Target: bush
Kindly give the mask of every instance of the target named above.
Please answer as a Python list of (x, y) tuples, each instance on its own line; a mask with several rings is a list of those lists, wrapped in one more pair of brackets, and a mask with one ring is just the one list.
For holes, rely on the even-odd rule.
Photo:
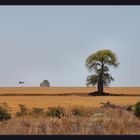
[(33, 116), (37, 116), (42, 115), (40, 116), (44, 115), (45, 111), (44, 113), (44, 108), (33, 108), (32, 112), (29, 114)]
[(20, 112), (16, 112), (15, 116), (16, 115), (18, 117), (22, 116), (22, 113)]
[(47, 116), (55, 117), (60, 118), (63, 116), (64, 116), (64, 108), (59, 106), (57, 107), (49, 107), (47, 112), (46, 113)]
[(16, 116), (18, 116), (28, 115), (28, 110), (25, 105), (21, 104), (19, 105), (20, 109), (20, 112), (18, 112), (17, 111)]
[(0, 106), (5, 109), (7, 110), (7, 112), (13, 111), (11, 109), (11, 106), (10, 108), (6, 102), (2, 102), (4, 103), (0, 103)]
[(76, 107), (78, 108), (74, 108), (71, 110), (72, 114), (72, 115), (81, 116), (83, 115), (83, 109), (79, 107), (80, 108)]
[(3, 108), (8, 109), (9, 108), (7, 103), (5, 102), (3, 102), (2, 105)]
[(39, 114), (43, 114), (44, 112), (44, 108), (33, 108), (32, 112), (35, 113)]
[(10, 113), (8, 113), (8, 112), (5, 108), (1, 107), (0, 108), (0, 121), (6, 121), (12, 118)]
[(137, 104), (136, 102), (135, 108), (134, 115), (140, 118), (140, 102), (138, 102)]

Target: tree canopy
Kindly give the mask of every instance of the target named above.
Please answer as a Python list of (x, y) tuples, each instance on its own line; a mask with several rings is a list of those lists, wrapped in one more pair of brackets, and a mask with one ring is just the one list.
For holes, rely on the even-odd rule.
[(50, 84), (48, 80), (44, 80), (41, 84), (40, 82), (40, 87), (49, 87), (50, 85)]

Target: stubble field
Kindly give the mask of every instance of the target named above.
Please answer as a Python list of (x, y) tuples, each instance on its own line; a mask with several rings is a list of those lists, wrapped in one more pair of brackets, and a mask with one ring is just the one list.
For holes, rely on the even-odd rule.
[[(8, 94), (10, 95), (15, 94), (19, 95), (24, 94), (30, 94), (34, 95), (39, 94), (79, 94), (77, 93), (84, 94), (88, 94), (88, 93), (96, 91), (96, 88), (94, 87), (44, 87), (46, 88), (42, 87), (0, 87), (0, 95), (4, 94)], [(140, 96), (140, 87), (108, 87), (104, 88), (105, 90), (105, 92), (117, 94), (128, 94), (137, 95), (139, 94)]]
[[(87, 94), (96, 90), (96, 88), (86, 87), (51, 87), (47, 88), (33, 87), (2, 87), (4, 88), (0, 88), (0, 95), (8, 95), (6, 96), (0, 96), (0, 104), (7, 103), (11, 108), (11, 110), (15, 112), (19, 109), (18, 105), (20, 104), (24, 104), (25, 105), (29, 108), (36, 107), (41, 107), (45, 108), (53, 106), (58, 106), (58, 105), (66, 107), (78, 105), (78, 106), (93, 107), (100, 107), (100, 103), (109, 101), (115, 104), (122, 105), (134, 104), (139, 101), (140, 101), (140, 96), (106, 96), (102, 97), (92, 96), (79, 96), (78, 94), (85, 95), (89, 95)], [(129, 94), (140, 95), (140, 87), (108, 87), (110, 88), (105, 88), (105, 91), (110, 93), (125, 94)], [(68, 94), (72, 94), (74, 96), (65, 96)], [(15, 96), (16, 95), (21, 95), (24, 94), (25, 96)], [(56, 95), (54, 96), (46, 96), (48, 95)], [(64, 96), (58, 96), (60, 95), (66, 95)], [(40, 95), (43, 94), (43, 96)], [(77, 93), (78, 96), (76, 96)], [(26, 96), (26, 95), (30, 95), (28, 96)]]

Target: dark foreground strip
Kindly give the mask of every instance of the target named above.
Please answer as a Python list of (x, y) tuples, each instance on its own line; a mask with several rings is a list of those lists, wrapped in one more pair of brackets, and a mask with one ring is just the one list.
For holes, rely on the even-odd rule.
[(62, 135), (56, 136), (58, 135), (52, 135), (42, 136), (37, 135), (33, 136), (35, 135), (29, 136), (18, 136), (18, 135), (16, 136), (12, 135), (14, 136), (6, 135), (8, 136), (4, 135), (6, 136), (0, 136), (1, 139), (4, 140), (8, 139), (10, 140), (12, 139), (17, 140), (21, 139), (19, 140), (32, 140), (30, 139), (37, 140), (75, 140), (73, 139), (78, 140), (125, 140), (123, 139), (130, 140), (140, 140), (140, 135), (90, 135), (92, 136), (86, 135)]

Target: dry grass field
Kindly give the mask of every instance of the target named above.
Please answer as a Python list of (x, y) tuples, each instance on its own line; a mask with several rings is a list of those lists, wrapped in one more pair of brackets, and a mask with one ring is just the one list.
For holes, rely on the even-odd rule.
[(82, 107), (82, 115), (78, 116), (71, 113), (71, 108), (67, 109), (65, 114), (64, 116), (60, 118), (45, 116), (46, 117), (40, 116), (30, 116), (30, 115), (19, 117), (14, 117), (6, 122), (0, 122), (0, 135), (125, 135), (140, 134), (140, 121), (137, 117), (133, 115), (133, 112), (129, 112), (124, 110), (116, 109), (91, 108), (84, 107), (83, 109)]
[(105, 102), (109, 101), (112, 103), (120, 105), (125, 105), (134, 104), (139, 101), (140, 101), (140, 96), (138, 97), (129, 97), (125, 96), (121, 97), (119, 96), (115, 96), (95, 97), (89, 97), (71, 96), (36, 96), (1, 96), (0, 99), (0, 103), (7, 103), (10, 108), (11, 106), (12, 111), (15, 112), (19, 109), (18, 105), (20, 104), (24, 104), (25, 105), (30, 109), (34, 107), (40, 107), (45, 108), (53, 106), (58, 106), (58, 105), (66, 107), (73, 106), (77, 106), (94, 107), (99, 107), (101, 106), (100, 102)]
[[(40, 87), (0, 87), (0, 95), (3, 94), (74, 94), (79, 93), (84, 94), (88, 94), (88, 93), (96, 91), (96, 88), (90, 87), (44, 87), (46, 88)], [(140, 87), (107, 87), (106, 89), (105, 87), (105, 92), (111, 93), (124, 94), (140, 94)]]
[[(18, 110), (19, 109), (18, 106), (19, 104), (23, 104), (27, 106), (28, 108), (37, 107), (41, 107), (46, 108), (51, 106), (55, 106), (59, 105), (67, 107), (71, 106), (75, 106), (75, 105), (88, 107), (92, 106), (93, 107), (98, 107), (100, 106), (100, 102), (104, 102), (109, 101), (115, 104), (123, 105), (134, 104), (139, 101), (140, 101), (140, 96), (108, 96), (102, 97), (90, 96), (0, 96), (0, 104), (5, 103), (6, 103), (11, 107), (14, 112)], [(51, 87), (47, 88), (33, 87), (1, 87), (0, 89), (0, 93), (1, 95), (4, 94), (29, 94), (33, 95), (38, 94), (53, 94), (51, 95), (58, 94), (70, 94), (72, 93), (77, 94), (75, 93), (87, 94), (91, 92), (96, 90), (95, 88), (85, 87)], [(110, 88), (105, 88), (105, 91), (111, 93), (130, 94), (140, 94), (140, 87), (108, 87)]]
[(77, 93), (81, 93), (85, 94), (89, 93), (96, 90), (94, 89), (96, 88), (80, 87), (44, 87), (46, 88), (42, 87), (1, 87), (0, 90), (0, 94), (66, 94)]
[[(6, 94), (9, 96), (0, 96), (0, 106), (8, 105), (7, 109), (11, 114), (13, 118), (5, 122), (0, 122), (0, 134), (3, 135), (20, 135), (18, 134), (25, 135), (36, 135), (34, 134), (43, 135), (49, 134), (54, 135), (72, 134), (77, 135), (78, 134), (91, 135), (116, 134), (140, 134), (140, 122), (138, 118), (131, 112), (121, 109), (100, 108), (102, 105), (99, 103), (109, 101), (114, 104), (123, 106), (127, 105), (131, 105), (136, 103), (140, 100), (140, 96), (79, 96), (78, 93), (83, 94), (87, 94), (96, 90), (94, 88), (78, 87), (53, 87), (49, 88), (29, 87), (12, 87), (10, 88), (0, 88), (0, 95)], [(19, 117), (15, 115), (19, 110), (20, 112), (19, 104), (22, 104), (26, 106), (29, 112), (33, 112), (32, 111), (34, 107), (44, 108), (46, 110), (50, 107), (61, 106), (65, 108), (65, 115), (59, 119), (52, 116), (45, 116), (45, 118), (42, 116), (27, 115)], [(136, 87), (137, 88), (122, 88), (116, 87), (118, 88), (106, 88), (105, 91), (110, 93), (127, 94), (140, 94), (140, 88)], [(76, 108), (78, 107), (82, 107), (82, 111), (81, 111), (83, 115), (77, 116), (72, 114), (72, 109)], [(52, 94), (52, 95), (56, 94), (57, 96), (34, 96), (37, 94)], [(31, 96), (14, 96), (12, 94), (25, 94)], [(61, 94), (75, 94), (71, 96), (59, 96)], [(38, 113), (35, 115), (39, 115)]]

